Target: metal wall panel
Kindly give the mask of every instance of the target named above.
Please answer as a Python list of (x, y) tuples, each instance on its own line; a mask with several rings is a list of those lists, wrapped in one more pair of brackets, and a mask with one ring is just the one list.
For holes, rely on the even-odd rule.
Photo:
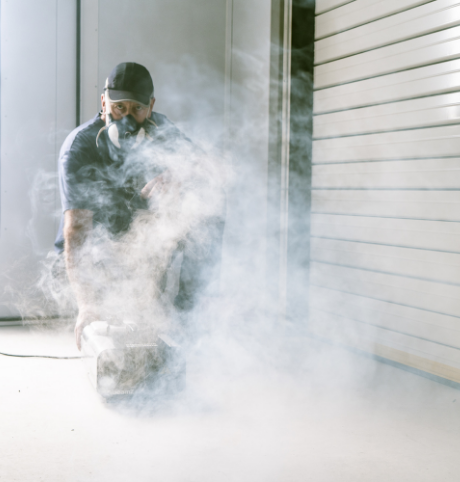
[(311, 236), (311, 332), (456, 381), (460, 381), (460, 196), (460, 107), (460, 1), (438, 0), (427, 2), (358, 0), (318, 15), (317, 24), (314, 111)]
[(330, 312), (331, 305), (341, 305), (340, 314), (344, 317), (357, 321), (413, 336), (435, 341), (439, 343), (460, 348), (460, 328), (456, 317), (432, 312), (357, 295), (319, 287), (312, 287), (312, 308), (326, 313)]
[(316, 39), (320, 39), (358, 26), (415, 7), (429, 2), (430, 0), (358, 0), (318, 16), (316, 22), (315, 35)]
[(314, 117), (313, 134), (315, 138), (337, 137), (368, 133), (409, 129), (420, 127), (437, 126), (456, 124), (460, 121), (460, 92), (450, 94), (433, 96), (411, 100), (355, 109), (351, 116), (349, 111), (343, 111)]
[(318, 15), (325, 12), (352, 2), (357, 1), (355, 0), (316, 0), (315, 11), (317, 15)]
[(460, 60), (453, 60), (420, 68), (409, 70), (334, 87), (318, 90), (314, 94), (314, 113), (320, 113), (344, 110), (367, 105), (372, 105), (449, 92), (457, 92), (460, 84)]
[(396, 246), (404, 246), (432, 250), (460, 253), (460, 223), (455, 222), (373, 217), (346, 215), (322, 214), (311, 214), (311, 233), (312, 237), (349, 240)]
[[(442, 283), (361, 269), (318, 262), (312, 262), (311, 269), (311, 282), (312, 286), (322, 287), (401, 305), (456, 317), (460, 317), (460, 286)], [(329, 308), (338, 314), (341, 310), (341, 306), (336, 306), (331, 304)]]
[(0, 261), (0, 318), (18, 317), (21, 313), (27, 316), (37, 316), (31, 298), (40, 296), (40, 289), (33, 289), (39, 277), (42, 260), (53, 247), (59, 213), (59, 199), (56, 180), (56, 161), (61, 141), (74, 126), (75, 118), (75, 2), (63, 0), (46, 0), (39, 2), (28, 0), (18, 0), (14, 2), (1, 1), (1, 115), (1, 210)]
[(389, 217), (439, 221), (460, 221), (460, 194), (458, 190), (450, 191), (396, 190), (362, 190), (351, 189), (347, 190), (314, 190), (312, 194), (312, 213), (341, 214), (361, 216)]
[(456, 156), (460, 151), (460, 139), (457, 135), (459, 130), (457, 125), (451, 126), (391, 132), (379, 134), (359, 135), (314, 141), (313, 148), (314, 163), (341, 162), (389, 160), (442, 157), (440, 156)]
[[(81, 91), (80, 122), (83, 123), (94, 117), (101, 107), (100, 97), (101, 89), (98, 83), (99, 61), (99, 0), (81, 0), (81, 70), (80, 87)], [(119, 31), (115, 25), (113, 27), (114, 31)]]
[(441, 158), (439, 159), (422, 159), (406, 161), (349, 163), (341, 164), (330, 164), (316, 165), (312, 179), (312, 186), (317, 189), (322, 188), (347, 189), (424, 189), (437, 190), (456, 189), (460, 184), (460, 158)]
[(311, 243), (311, 256), (312, 260), (336, 265), (356, 267), (362, 269), (388, 273), (417, 278), (449, 283), (460, 284), (460, 254), (426, 250), (350, 241), (312, 238)]
[(460, 57), (460, 27), (454, 27), (449, 29), (401, 42), (320, 65), (315, 68), (314, 82), (316, 88), (322, 88), (391, 73), (456, 58)]
[[(334, 314), (327, 314), (320, 311), (312, 310), (312, 318), (315, 322), (315, 334), (326, 336), (332, 334), (334, 341), (341, 341), (345, 340), (349, 343), (364, 349), (376, 351), (377, 345), (382, 345), (388, 348), (392, 348), (405, 353), (413, 354), (423, 359), (432, 360), (445, 366), (437, 372), (430, 370), (433, 374), (446, 377), (456, 382), (460, 382), (460, 351), (455, 347), (443, 345), (393, 331), (362, 323)], [(374, 339), (380, 339), (381, 343), (375, 343)]]
[[(418, 36), (458, 25), (460, 21), (460, 0), (439, 0), (377, 21), (368, 23), (333, 36), (317, 41), (315, 45), (315, 64), (319, 64), (358, 53)], [(361, 41), (365, 36), (366, 42)]]

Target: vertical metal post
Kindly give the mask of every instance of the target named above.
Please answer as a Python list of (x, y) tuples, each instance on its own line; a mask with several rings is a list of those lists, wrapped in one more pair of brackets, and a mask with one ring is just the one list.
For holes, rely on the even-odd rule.
[[(1, 39), (1, 34), (0, 37), (0, 237), (1, 235), (1, 203), (2, 196), (1, 183), (1, 122), (2, 114), (1, 97), (2, 99), (1, 92), (1, 83), (2, 85), (1, 79), (3, 72), (3, 71), (1, 67), (1, 46), (2, 48)], [(2, 15), (1, 17), (1, 0), (0, 2), (0, 35), (2, 31), (1, 26)]]
[(287, 295), (287, 258), (288, 236), (289, 196), (289, 166), (290, 144), (290, 108), (291, 86), (291, 52), (292, 30), (292, 0), (285, 0), (284, 5), (283, 51), (282, 96), (282, 115), (281, 138), (281, 186), (280, 193), (281, 197), (280, 202), (280, 250), (279, 291), (279, 302), (280, 300), (279, 315), (280, 319), (284, 321), (286, 317)]
[(226, 0), (226, 10), (225, 55), (225, 76), (224, 109), (224, 129), (225, 129), (223, 150), (226, 158), (230, 159), (231, 131), (230, 133), (231, 127), (232, 107), (231, 103), (232, 91), (232, 57), (233, 35), (233, 0)]
[(77, 126), (79, 126), (81, 121), (81, 113), (80, 115), (81, 107), (81, 0), (76, 0), (76, 117), (75, 121)]

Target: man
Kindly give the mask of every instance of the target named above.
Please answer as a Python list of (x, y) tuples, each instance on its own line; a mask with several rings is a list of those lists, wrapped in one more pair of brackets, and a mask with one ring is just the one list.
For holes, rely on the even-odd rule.
[[(163, 154), (193, 149), (192, 143), (164, 116), (152, 111), (155, 103), (153, 82), (147, 68), (135, 63), (121, 63), (115, 67), (108, 77), (104, 92), (101, 96), (102, 110), (94, 119), (80, 126), (69, 135), (61, 148), (59, 162), (59, 177), (63, 214), (55, 245), (58, 252), (64, 252), (67, 273), (78, 304), (78, 316), (75, 328), (76, 343), (79, 348), (82, 330), (86, 325), (99, 318), (97, 287), (90, 275), (93, 262), (84, 247), (90, 243), (94, 230), (101, 228), (115, 241), (129, 230), (138, 210), (148, 210), (152, 199), (162, 196), (175, 185), (169, 170), (152, 161), (153, 153), (160, 149)], [(212, 259), (212, 264), (219, 256), (224, 222), (221, 216), (211, 216), (206, 224), (211, 243), (206, 241), (206, 256), (197, 256), (198, 249), (184, 250), (178, 294), (173, 305), (180, 310), (192, 309), (198, 292), (205, 284), (201, 268)]]

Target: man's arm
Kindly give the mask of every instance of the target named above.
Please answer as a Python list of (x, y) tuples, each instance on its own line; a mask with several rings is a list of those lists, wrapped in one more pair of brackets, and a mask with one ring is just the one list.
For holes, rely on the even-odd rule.
[(81, 349), (81, 334), (84, 327), (93, 321), (97, 320), (98, 316), (94, 291), (94, 287), (91, 282), (92, 267), (90, 258), (85, 255), (85, 245), (86, 245), (92, 230), (92, 222), (93, 214), (90, 210), (76, 209), (66, 210), (64, 216), (64, 247), (66, 267), (69, 279), (74, 293), (76, 297), (79, 311), (75, 329), (76, 342), (79, 349)]

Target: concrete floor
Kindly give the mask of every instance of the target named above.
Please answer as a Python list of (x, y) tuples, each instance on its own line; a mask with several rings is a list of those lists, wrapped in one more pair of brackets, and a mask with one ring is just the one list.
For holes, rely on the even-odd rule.
[[(275, 369), (236, 342), (209, 339), (190, 352), (187, 396), (184, 400), (157, 410), (118, 407), (104, 403), (92, 388), (80, 360), (27, 359), (0, 357), (0, 481), (90, 482), (121, 481), (201, 482), (232, 481), (237, 482), (376, 481), (458, 481), (460, 476), (460, 392), (420, 377), (340, 350), (317, 345), (302, 346), (303, 353), (308, 353), (295, 373)], [(19, 327), (1, 327), (0, 332), (0, 351), (65, 355), (77, 354), (70, 328), (55, 330)]]

